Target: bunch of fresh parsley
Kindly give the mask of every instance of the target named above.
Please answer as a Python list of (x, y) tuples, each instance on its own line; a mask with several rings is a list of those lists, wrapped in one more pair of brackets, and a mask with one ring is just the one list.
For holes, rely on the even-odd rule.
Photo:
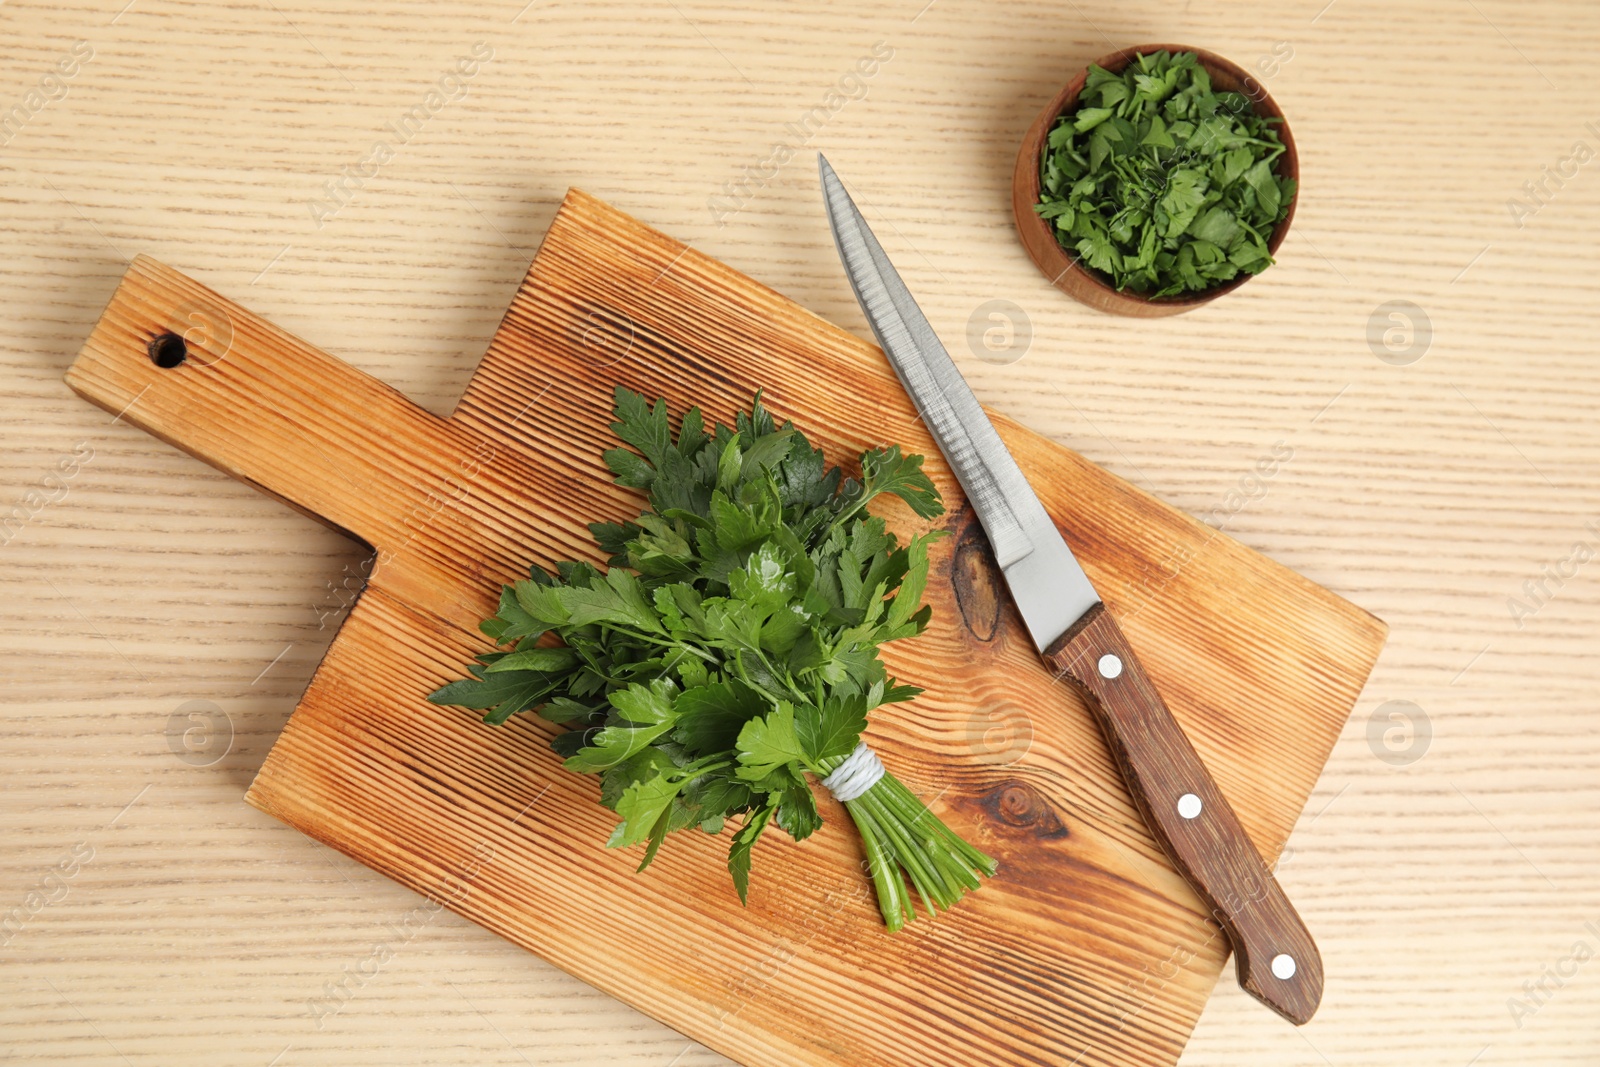
[[(854, 751), (873, 708), (914, 697), (920, 690), (887, 677), (877, 646), (922, 632), (932, 611), (920, 602), (928, 577), (928, 534), (902, 544), (866, 506), (882, 493), (898, 497), (924, 518), (942, 513), (941, 497), (914, 457), (894, 445), (860, 455), (861, 479), (845, 477), (788, 422), (779, 427), (759, 399), (733, 426), (706, 427), (698, 407), (686, 412), (674, 439), (666, 405), (618, 387), (613, 430), (628, 446), (603, 455), (618, 484), (648, 492), (650, 507), (630, 523), (592, 523), (590, 530), (611, 559), (605, 572), (583, 563), (560, 563), (554, 576), (534, 566), (528, 579), (503, 588), (498, 613), (480, 627), (506, 650), (480, 654), (469, 679), (445, 685), (430, 700), (484, 711), (490, 724), (534, 708), (549, 720), (576, 725), (552, 741), (570, 770), (601, 775), (603, 802), (621, 817), (608, 846), (647, 845), (640, 870), (650, 863), (668, 833), (691, 828), (719, 834), (728, 818), (739, 817), (727, 863), (741, 900), (747, 896), (752, 848), (769, 823), (801, 841), (823, 824), (807, 775), (824, 778)], [(997, 864), (953, 833), (899, 782), (888, 774), (847, 807), (859, 829), (886, 922), (893, 931), (914, 915), (907, 877), (930, 912), (953, 904)]]
[(1275, 225), (1286, 216), (1296, 191), (1294, 180), (1274, 173), (1274, 164), (1285, 150), (1274, 127), (1279, 120), (1256, 116), (1244, 94), (1213, 91), (1210, 76), (1191, 51), (1174, 55), (1165, 51), (1139, 56), (1119, 74), (1092, 65), (1076, 109), (1056, 120), (1041, 160), (1041, 200), (1034, 210), (1054, 224), (1057, 240), (1082, 263), (1107, 276), (1117, 289), (1159, 297), (1209, 289), (1244, 273), (1257, 274), (1274, 262), (1267, 246)]

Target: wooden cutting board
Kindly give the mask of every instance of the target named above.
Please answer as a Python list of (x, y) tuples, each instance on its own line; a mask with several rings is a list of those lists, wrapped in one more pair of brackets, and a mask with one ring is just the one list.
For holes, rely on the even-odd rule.
[[(375, 548), (370, 580), (248, 793), (249, 802), (699, 1040), (749, 1065), (1174, 1064), (1224, 964), (1227, 943), (1145, 829), (1086, 707), (1044, 669), (1007, 597), (959, 489), (878, 349), (729, 268), (575, 190), (568, 195), (468, 390), (447, 420), (148, 257), (135, 260), (66, 379), (82, 396)], [(927, 596), (935, 615), (925, 636), (884, 649), (890, 672), (928, 690), (914, 702), (877, 712), (869, 733), (887, 764), (953, 826), (1000, 860), (1001, 874), (951, 912), (887, 935), (862, 872), (860, 847), (842, 807), (823, 799), (828, 828), (801, 845), (770, 833), (758, 847), (749, 906), (740, 908), (724, 866), (727, 840), (675, 834), (647, 873), (634, 874), (639, 856), (601, 848), (614, 820), (591, 777), (567, 773), (547, 745), (555, 727), (525, 715), (498, 729), (423, 699), (490, 644), (476, 629), (504, 582), (561, 559), (600, 560), (584, 523), (633, 517), (642, 500), (612, 485), (600, 460), (616, 383), (727, 419), (761, 386), (770, 409), (794, 420), (837, 462), (888, 440), (922, 453), (950, 508)], [(1278, 855), (1377, 656), (1386, 628), (1373, 616), (1001, 416), (999, 428), (1264, 855)], [(168, 331), (185, 336), (189, 357), (169, 370), (155, 365), (149, 345)], [(904, 508), (887, 514), (904, 531), (917, 523)]]

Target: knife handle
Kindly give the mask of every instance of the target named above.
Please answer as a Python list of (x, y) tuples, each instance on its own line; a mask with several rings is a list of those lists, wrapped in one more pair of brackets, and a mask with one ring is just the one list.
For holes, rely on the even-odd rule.
[(1086, 691), (1114, 756), (1147, 823), (1179, 871), (1207, 905), (1232, 942), (1240, 986), (1296, 1025), (1306, 1024), (1318, 1008), (1323, 986), (1322, 962), (1313, 939), (1243, 829), (1241, 823), (1143, 669), (1119, 625), (1103, 605), (1097, 605), (1043, 653), (1047, 664)]

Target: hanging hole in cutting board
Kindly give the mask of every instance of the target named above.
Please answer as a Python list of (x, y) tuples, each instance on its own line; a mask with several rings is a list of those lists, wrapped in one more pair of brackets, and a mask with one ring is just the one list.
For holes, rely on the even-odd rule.
[(188, 356), (187, 345), (182, 336), (168, 332), (158, 335), (149, 342), (148, 351), (152, 362), (164, 369), (173, 369), (183, 363)]

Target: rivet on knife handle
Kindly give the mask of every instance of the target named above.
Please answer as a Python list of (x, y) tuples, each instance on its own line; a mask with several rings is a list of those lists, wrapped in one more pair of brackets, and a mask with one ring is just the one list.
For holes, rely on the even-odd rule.
[(1306, 1023), (1317, 1010), (1323, 987), (1322, 963), (1313, 939), (1249, 839), (1231, 807), (1145, 673), (1120, 627), (1103, 606), (1096, 606), (1043, 653), (1048, 664), (1086, 690), (1113, 753), (1148, 824), (1180, 872), (1205, 902), (1232, 941), (1240, 984), (1255, 997), (1297, 1025)]

